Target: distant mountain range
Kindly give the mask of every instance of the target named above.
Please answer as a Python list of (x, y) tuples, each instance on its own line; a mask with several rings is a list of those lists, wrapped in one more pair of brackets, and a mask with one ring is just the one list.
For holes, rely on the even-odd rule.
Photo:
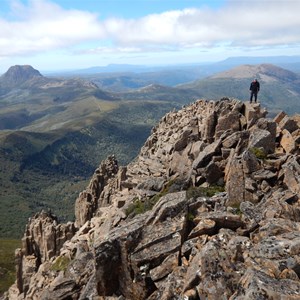
[(97, 165), (110, 154), (115, 153), (121, 164), (127, 163), (134, 158), (152, 128), (165, 113), (192, 102), (198, 98), (211, 99), (219, 99), (225, 97), (234, 98), (249, 101), (249, 84), (255, 76), (261, 83), (261, 91), (258, 99), (273, 115), (282, 109), (291, 114), (300, 112), (300, 81), (298, 73), (270, 64), (250, 65), (239, 65), (230, 69), (224, 63), (222, 72), (213, 72), (221, 66), (216, 66), (208, 71), (205, 66), (186, 66), (182, 69), (165, 70), (135, 73), (93, 74), (81, 76), (44, 76), (37, 70), (30, 66), (12, 66), (0, 79), (0, 201), (5, 209), (0, 212), (0, 237), (18, 236), (23, 230), (24, 221), (34, 212), (44, 208), (49, 208), (61, 218), (67, 220), (72, 218), (74, 200)]
[[(226, 97), (234, 97), (245, 101), (249, 100), (249, 84), (255, 76), (261, 83), (261, 91), (258, 98), (262, 103), (272, 113), (283, 110), (290, 114), (300, 112), (299, 95), (299, 74), (272, 64), (264, 64), (256, 65), (246, 64), (212, 74), (203, 78), (205, 67), (201, 66), (185, 66), (182, 70), (176, 69), (142, 73), (118, 73), (114, 75), (101, 73), (82, 77), (45, 77), (37, 70), (30, 66), (13, 66), (4, 74), (0, 78), (0, 129), (23, 130), (37, 132), (46, 132), (56, 130), (67, 132), (79, 129), (98, 121), (99, 116), (117, 108), (126, 101), (164, 101), (170, 109), (193, 101), (198, 98), (215, 99)], [(241, 61), (277, 60), (282, 63), (298, 62), (300, 57), (288, 57), (255, 58), (231, 58), (217, 64), (218, 68), (235, 64)], [(121, 69), (128, 69), (131, 65), (123, 65)], [(117, 64), (110, 68), (117, 70)], [(197, 80), (191, 80), (198, 75)]]
[(248, 64), (274, 64), (281, 67), (300, 71), (300, 56), (258, 56), (256, 57), (248, 56), (230, 57), (224, 60), (216, 62), (207, 62), (186, 64), (168, 65), (161, 65), (151, 66), (143, 65), (121, 64), (110, 64), (106, 66), (95, 66), (88, 68), (62, 72), (47, 72), (57, 75), (62, 74), (69, 75), (73, 76), (74, 74), (81, 75), (101, 73), (150, 73), (166, 71), (179, 70), (191, 70), (195, 68), (199, 69), (206, 70), (210, 73), (220, 72), (224, 70), (224, 68), (228, 69), (239, 65)]
[(255, 65), (260, 64), (273, 64), (279, 67), (284, 68), (300, 74), (300, 56), (282, 56), (260, 57), (250, 57), (244, 56), (242, 57), (231, 57), (218, 62), (197, 63), (160, 66), (134, 65), (126, 64), (112, 64), (105, 66), (97, 66), (85, 69), (62, 72), (48, 72), (49, 75), (58, 77), (62, 76), (66, 78), (77, 76), (94, 82), (101, 88), (113, 92), (122, 92), (143, 87), (151, 84), (155, 84), (171, 86), (175, 86), (179, 84), (187, 83), (196, 80), (203, 79), (214, 74), (233, 68), (240, 65), (249, 64)]

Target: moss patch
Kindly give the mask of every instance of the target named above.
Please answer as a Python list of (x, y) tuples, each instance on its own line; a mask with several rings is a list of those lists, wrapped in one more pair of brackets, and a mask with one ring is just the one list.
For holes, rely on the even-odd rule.
[(142, 214), (152, 209), (155, 204), (157, 203), (161, 196), (158, 195), (160, 194), (157, 194), (149, 199), (145, 199), (141, 200), (140, 199), (136, 199), (130, 204), (126, 210), (126, 215), (130, 217), (133, 217), (139, 214)]
[(204, 187), (190, 187), (187, 191), (187, 197), (188, 199), (192, 198), (196, 199), (198, 197), (211, 197), (218, 193), (226, 191), (225, 190), (223, 186), (212, 185), (214, 186)]
[(171, 192), (177, 191), (177, 186), (179, 186), (179, 183), (175, 181), (171, 180), (165, 186), (162, 191), (155, 195), (150, 198), (142, 199), (141, 200), (136, 198), (128, 207), (126, 210), (126, 215), (130, 217), (134, 217), (136, 215), (144, 213), (147, 211), (151, 210), (156, 203), (160, 200), (160, 198)]
[(70, 259), (68, 257), (64, 256), (61, 256), (57, 258), (54, 262), (50, 269), (50, 270), (55, 271), (65, 271), (68, 266), (70, 262)]
[(263, 160), (267, 158), (267, 154), (265, 152), (262, 148), (252, 147), (254, 148), (250, 148), (249, 151), (255, 155), (258, 159), (262, 159)]

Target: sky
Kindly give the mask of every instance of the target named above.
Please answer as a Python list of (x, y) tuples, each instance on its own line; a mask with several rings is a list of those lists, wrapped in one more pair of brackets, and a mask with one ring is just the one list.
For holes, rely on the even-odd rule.
[(300, 0), (154, 0), (6, 0), (0, 0), (0, 73), (4, 72), (12, 65), (30, 65), (41, 71), (72, 70), (112, 64), (157, 65), (187, 64), (213, 62), (236, 56), (253, 56), (300, 55)]

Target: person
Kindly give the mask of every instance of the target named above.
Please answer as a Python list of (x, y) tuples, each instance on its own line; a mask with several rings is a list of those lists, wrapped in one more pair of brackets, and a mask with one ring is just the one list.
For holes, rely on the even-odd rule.
[(258, 79), (254, 79), (251, 83), (250, 88), (251, 93), (250, 96), (250, 103), (252, 103), (253, 97), (254, 95), (254, 100), (256, 104), (257, 100), (257, 96), (260, 89), (260, 83), (256, 80)]

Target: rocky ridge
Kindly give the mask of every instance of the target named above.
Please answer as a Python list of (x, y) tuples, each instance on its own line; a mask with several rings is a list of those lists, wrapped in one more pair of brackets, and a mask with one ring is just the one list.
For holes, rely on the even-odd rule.
[(52, 214), (43, 212), (30, 219), (24, 235), (22, 249), (16, 250), (17, 280), (3, 298), (8, 299), (228, 299), (300, 299), (300, 213), (299, 209), (300, 181), (300, 165), (299, 150), (300, 134), (299, 119), (287, 116), (283, 111), (273, 119), (267, 118), (267, 112), (257, 104), (244, 103), (238, 100), (225, 98), (218, 101), (198, 101), (177, 111), (170, 112), (161, 120), (143, 146), (137, 159), (125, 167), (119, 167), (116, 158), (112, 156), (103, 161), (95, 172), (86, 190), (81, 193), (76, 201), (75, 210), (76, 219), (74, 223), (59, 224)]

